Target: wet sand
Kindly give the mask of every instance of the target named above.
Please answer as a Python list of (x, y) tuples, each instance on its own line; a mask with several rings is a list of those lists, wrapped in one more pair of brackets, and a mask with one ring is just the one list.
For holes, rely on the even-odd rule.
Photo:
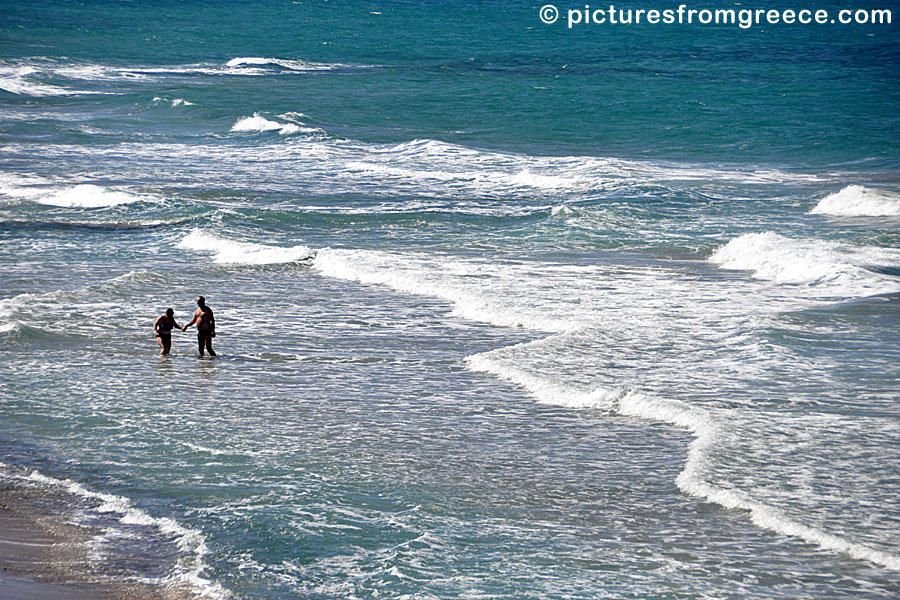
[(191, 598), (184, 590), (162, 589), (145, 585), (101, 581), (93, 571), (86, 543), (98, 532), (75, 525), (69, 524), (43, 513), (41, 500), (33, 490), (4, 483), (0, 483), (0, 598), (7, 600), (177, 600)]

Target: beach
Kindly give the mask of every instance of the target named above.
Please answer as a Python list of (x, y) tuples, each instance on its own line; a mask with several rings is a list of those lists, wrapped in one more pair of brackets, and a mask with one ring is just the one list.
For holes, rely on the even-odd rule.
[(161, 590), (157, 587), (108, 581), (95, 575), (89, 545), (98, 532), (65, 522), (59, 510), (54, 510), (47, 506), (47, 496), (27, 486), (11, 484), (8, 478), (4, 478), (0, 488), (0, 571), (0, 596), (20, 600), (83, 600), (106, 599), (165, 600), (193, 597), (188, 590)]
[[(694, 599), (887, 600), (900, 596), (898, 363), (900, 331), (900, 45), (894, 24), (878, 24), (864, 6), (843, 24), (838, 2), (821, 3), (835, 23), (612, 23), (583, 8), (501, 2), (186, 3), (76, 5), (52, 0), (47, 4), (11, 3), (0, 32), (0, 597), (258, 600), (509, 598), (556, 600)], [(185, 331), (202, 298), (214, 315), (213, 355), (199, 349), (197, 324)], [(153, 324), (172, 309), (171, 355), (161, 357)], [(703, 0), (697, 11), (730, 8)]]

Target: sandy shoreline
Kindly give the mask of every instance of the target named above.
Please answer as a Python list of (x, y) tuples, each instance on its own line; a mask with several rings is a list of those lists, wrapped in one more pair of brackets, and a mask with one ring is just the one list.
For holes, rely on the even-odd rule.
[(88, 542), (98, 533), (94, 530), (65, 522), (59, 516), (48, 513), (45, 500), (38, 490), (12, 484), (8, 481), (0, 481), (0, 596), (6, 600), (176, 600), (191, 598), (191, 594), (182, 589), (164, 589), (148, 585), (104, 581), (96, 572), (88, 551)]

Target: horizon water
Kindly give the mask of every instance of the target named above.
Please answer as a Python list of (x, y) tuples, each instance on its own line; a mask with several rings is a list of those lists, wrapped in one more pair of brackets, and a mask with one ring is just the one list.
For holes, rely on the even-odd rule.
[[(0, 481), (44, 498), (41, 510), (93, 532), (82, 548), (94, 581), (131, 581), (201, 598), (760, 598), (896, 598), (900, 592), (900, 372), (900, 42), (896, 26), (567, 28), (541, 24), (536, 5), (501, 2), (54, 3), (5, 5), (0, 34), (0, 316)], [(172, 356), (158, 357), (151, 324), (170, 305), (183, 325), (201, 293), (216, 312), (218, 358), (198, 360), (195, 335), (175, 331)]]

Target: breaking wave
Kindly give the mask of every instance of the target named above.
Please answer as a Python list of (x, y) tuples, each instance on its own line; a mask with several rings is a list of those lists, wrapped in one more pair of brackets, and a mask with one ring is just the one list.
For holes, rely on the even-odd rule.
[(0, 61), (0, 89), (18, 95), (37, 97), (108, 94), (113, 92), (94, 90), (72, 89), (59, 79), (89, 81), (123, 77), (123, 74), (110, 67), (92, 64), (63, 64), (47, 59), (26, 59), (15, 61)]
[[(281, 135), (286, 135), (298, 133), (305, 129), (293, 123), (282, 123), (266, 119), (255, 112), (252, 117), (245, 117), (238, 120), (231, 128), (231, 132), (256, 132), (277, 131)], [(306, 131), (313, 131), (311, 128)]]
[(155, 104), (167, 104), (174, 108), (181, 106), (193, 106), (194, 103), (181, 98), (155, 97), (151, 100)]
[(62, 207), (83, 208), (103, 208), (143, 201), (145, 197), (98, 186), (91, 184), (80, 184), (69, 188), (63, 189), (46, 196), (35, 198), (36, 202), (43, 204)]
[(52, 206), (71, 208), (106, 208), (121, 205), (147, 201), (160, 201), (157, 197), (136, 194), (124, 191), (92, 184), (60, 185), (40, 178), (0, 173), (0, 195), (20, 201), (30, 202)]
[(884, 190), (872, 189), (857, 185), (851, 185), (822, 199), (809, 213), (814, 214), (820, 214), (840, 216), (868, 216), (872, 217), (885, 216), (900, 216), (900, 194), (895, 193)]
[(900, 286), (896, 280), (873, 271), (865, 267), (882, 265), (886, 262), (900, 264), (900, 252), (888, 249), (855, 246), (822, 240), (804, 240), (788, 238), (772, 232), (744, 234), (714, 251), (708, 260), (724, 269), (751, 271), (754, 278), (789, 284), (808, 284), (844, 288), (848, 296), (867, 295), (896, 291)]
[(307, 61), (296, 59), (285, 59), (258, 57), (237, 57), (228, 61), (225, 66), (230, 68), (253, 67), (277, 67), (292, 71), (319, 71), (332, 70), (342, 68), (347, 68), (349, 65), (338, 63), (322, 63)]
[(314, 255), (313, 250), (306, 246), (300, 245), (289, 247), (272, 246), (224, 239), (200, 230), (194, 230), (179, 242), (177, 246), (181, 248), (211, 253), (215, 262), (221, 264), (260, 265), (288, 263), (308, 259)]

